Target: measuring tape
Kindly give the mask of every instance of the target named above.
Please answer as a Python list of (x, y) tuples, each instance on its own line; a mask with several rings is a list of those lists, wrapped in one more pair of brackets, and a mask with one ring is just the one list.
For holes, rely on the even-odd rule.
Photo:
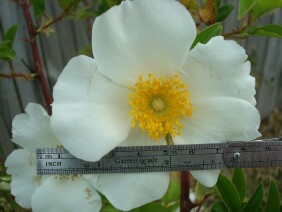
[(136, 146), (118, 147), (114, 149), (106, 155), (100, 161), (94, 162), (89, 162), (78, 159), (72, 155), (64, 148), (42, 148), (36, 150), (37, 164), (37, 175), (58, 175), (81, 174), (121, 173), (154, 172), (182, 171), (191, 170), (206, 170), (232, 168), (276, 167), (277, 166), (282, 166), (282, 137), (276, 138), (246, 142), (235, 142), (204, 144), (182, 145), (141, 146)]

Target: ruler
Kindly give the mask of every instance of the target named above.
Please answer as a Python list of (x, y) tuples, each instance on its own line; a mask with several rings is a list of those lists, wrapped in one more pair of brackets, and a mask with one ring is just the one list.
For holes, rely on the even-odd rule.
[(36, 150), (37, 164), (37, 175), (59, 175), (82, 174), (130, 173), (147, 172), (165, 172), (174, 171), (197, 170), (210, 170), (215, 169), (238, 168), (271, 167), (282, 166), (282, 137), (262, 140), (256, 140), (248, 142), (241, 142), (239, 141), (233, 142), (206, 144), (182, 145), (137, 146), (118, 147), (114, 149), (97, 162), (92, 162), (84, 161), (73, 156), (65, 148), (41, 148)]

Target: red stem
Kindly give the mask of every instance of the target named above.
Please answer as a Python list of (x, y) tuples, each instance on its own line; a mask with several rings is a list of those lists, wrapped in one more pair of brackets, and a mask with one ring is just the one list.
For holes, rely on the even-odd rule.
[(51, 114), (51, 109), (52, 97), (48, 83), (45, 75), (44, 72), (38, 47), (36, 37), (37, 32), (36, 32), (30, 12), (29, 11), (29, 5), (27, 1), (28, 0), (19, 0), (17, 1), (22, 8), (22, 9), (27, 26), (29, 36), (29, 40), (31, 47), (32, 56), (34, 61), (35, 70), (38, 76), (42, 92), (45, 102), (48, 113)]
[(192, 209), (197, 206), (196, 204), (192, 203), (189, 197), (190, 189), (190, 175), (189, 171), (182, 171), (181, 174), (181, 186), (180, 203), (180, 212), (190, 212), (191, 210)]

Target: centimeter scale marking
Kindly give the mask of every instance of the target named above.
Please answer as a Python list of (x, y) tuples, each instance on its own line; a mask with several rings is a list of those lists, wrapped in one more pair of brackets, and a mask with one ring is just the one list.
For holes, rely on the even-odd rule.
[(251, 142), (233, 142), (206, 144), (184, 145), (139, 146), (117, 147), (106, 155), (100, 161), (94, 162), (89, 162), (78, 159), (73, 156), (64, 148), (42, 148), (36, 150), (37, 164), (37, 175), (57, 175), (80, 174), (120, 173), (153, 172), (181, 171), (190, 170), (205, 170), (231, 168), (245, 168), (282, 166), (282, 137), (272, 139), (249, 141)]

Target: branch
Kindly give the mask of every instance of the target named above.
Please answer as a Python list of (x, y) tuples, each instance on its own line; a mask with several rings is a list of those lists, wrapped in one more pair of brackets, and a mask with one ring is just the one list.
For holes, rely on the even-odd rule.
[(51, 21), (50, 21), (46, 24), (45, 25), (40, 27), (36, 30), (36, 34), (41, 33), (39, 32), (43, 31), (49, 27), (57, 22), (61, 21), (64, 17), (68, 15), (71, 8), (72, 7), (68, 7), (68, 8), (64, 10), (61, 14), (56, 17)]
[(190, 175), (189, 171), (182, 171), (181, 174), (181, 187), (180, 204), (180, 212), (190, 212), (191, 210), (199, 205), (192, 203), (189, 197), (190, 191)]
[(34, 61), (34, 65), (37, 76), (38, 74), (38, 79), (40, 83), (42, 93), (45, 101), (45, 105), (47, 110), (50, 115), (51, 113), (51, 109), (52, 97), (48, 83), (48, 82), (44, 73), (43, 67), (41, 61), (42, 61), (40, 56), (39, 49), (37, 44), (36, 37), (37, 32), (34, 26), (33, 21), (31, 15), (29, 11), (29, 5), (27, 1), (28, 0), (16, 0), (17, 3), (21, 6), (23, 13), (27, 26), (29, 37), (31, 48), (32, 56)]
[(235, 35), (241, 34), (241, 33), (245, 31), (246, 27), (247, 26), (244, 26), (240, 27), (236, 29), (231, 31), (232, 32), (224, 33), (222, 36), (225, 38), (230, 38), (234, 36)]
[(12, 72), (8, 74), (4, 74), (0, 73), (0, 78), (9, 78), (7, 79), (16, 78), (22, 78), (26, 80), (33, 80), (36, 76), (36, 74), (25, 74), (21, 72), (17, 73)]

